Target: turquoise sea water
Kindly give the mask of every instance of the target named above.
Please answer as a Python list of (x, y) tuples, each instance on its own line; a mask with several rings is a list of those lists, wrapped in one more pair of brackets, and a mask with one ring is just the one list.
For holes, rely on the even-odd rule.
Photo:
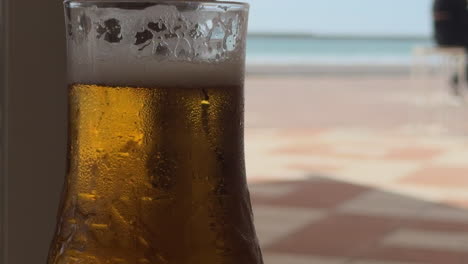
[(287, 63), (324, 64), (409, 64), (411, 60), (411, 53), (414, 47), (419, 46), (427, 46), (432, 45), (431, 39), (417, 38), (355, 38), (347, 37), (319, 38), (304, 36), (248, 36), (247, 59), (249, 63), (276, 63), (280, 64)]

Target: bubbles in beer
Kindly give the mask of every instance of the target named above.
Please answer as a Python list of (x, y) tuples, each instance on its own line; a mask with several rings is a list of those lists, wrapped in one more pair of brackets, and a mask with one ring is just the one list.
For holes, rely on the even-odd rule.
[(229, 8), (220, 3), (205, 7), (192, 3), (134, 3), (130, 1), (119, 3), (116, 9), (112, 3), (84, 3), (67, 7), (69, 72), (69, 101), (70, 107), (68, 173), (57, 233), (50, 254), (48, 264), (262, 264), (261, 256), (255, 236), (244, 172), (242, 139), (243, 97), (242, 93), (245, 49), (246, 8)]
[(71, 264), (74, 258), (80, 259), (79, 264), (109, 263), (141, 264), (180, 263), (233, 264), (242, 263), (257, 264), (260, 257), (249, 249), (257, 246), (250, 213), (245, 184), (239, 184), (239, 180), (244, 178), (242, 144), (242, 127), (237, 126), (243, 115), (241, 86), (187, 88), (129, 87), (119, 87), (92, 85), (72, 85), (70, 89), (70, 129), (73, 140), (71, 144), (69, 185), (57, 242), (58, 248), (52, 256), (51, 264)]

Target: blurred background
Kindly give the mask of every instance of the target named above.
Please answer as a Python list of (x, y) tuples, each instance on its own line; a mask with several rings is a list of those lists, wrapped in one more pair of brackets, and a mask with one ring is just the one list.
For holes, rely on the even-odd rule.
[[(468, 115), (464, 44), (445, 43), (451, 47), (434, 45), (433, 0), (353, 0), (341, 1), (319, 0), (294, 0), (284, 1), (250, 0), (251, 10), (247, 58), (246, 97), (246, 160), (257, 229), (267, 264), (468, 264)], [(65, 54), (62, 3), (56, 0), (30, 1), (2, 0), (1, 4), (2, 88), (2, 156), (1, 172), (10, 176), (2, 184), (2, 230), (2, 264), (44, 263), (53, 230), (65, 168), (66, 119)], [(446, 10), (435, 17), (447, 18)]]
[[(456, 47), (437, 47), (434, 39), (433, 0), (362, 0), (356, 1), (290, 0), (281, 5), (278, 1), (252, 0), (248, 46), (246, 90), (247, 110), (246, 148), (248, 174), (259, 236), (267, 264), (449, 264), (468, 263), (468, 142), (467, 104), (462, 95), (466, 89), (464, 81), (456, 82), (457, 74), (465, 75), (464, 44), (446, 43)], [(458, 1), (437, 1), (443, 16), (447, 4)], [(457, 13), (466, 10), (466, 3), (459, 1)]]

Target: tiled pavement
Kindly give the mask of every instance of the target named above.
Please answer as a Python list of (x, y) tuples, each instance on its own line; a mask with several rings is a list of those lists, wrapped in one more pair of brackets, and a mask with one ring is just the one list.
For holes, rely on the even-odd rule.
[[(313, 177), (304, 180), (289, 182), (274, 182), (251, 185), (257, 229), (267, 264), (278, 264), (289, 263), (293, 264), (326, 263), (346, 264), (366, 263), (371, 264), (398, 263), (459, 264), (468, 263), (468, 210), (429, 202), (376, 189), (318, 177)], [(347, 195), (340, 195), (343, 191)], [(327, 195), (327, 190), (332, 190)]]
[[(467, 110), (440, 104), (437, 111), (452, 111), (453, 118), (442, 124), (421, 118), (433, 105), (422, 109), (410, 99), (418, 94), (407, 91), (408, 82), (397, 80), (401, 87), (389, 91), (381, 90), (381, 94), (371, 92), (372, 84), (381, 87), (389, 84), (389, 80), (366, 80), (358, 81), (346, 91), (339, 89), (345, 81), (335, 80), (297, 80), (288, 86), (288, 92), (293, 93), (279, 110), (260, 101), (262, 92), (270, 91), (268, 100), (280, 102), (284, 96), (279, 94), (284, 80), (258, 79), (249, 80), (247, 85), (258, 89), (246, 93), (253, 98), (247, 105), (246, 159), (258, 234), (264, 251), (266, 264), (468, 264), (468, 137), (459, 135), (465, 133), (462, 129), (453, 134), (454, 128), (460, 129), (460, 114)], [(328, 108), (342, 113), (326, 112), (330, 119), (325, 122), (320, 116), (312, 114), (303, 119), (293, 116), (294, 112), (314, 113), (323, 110), (324, 104), (312, 104), (299, 110), (294, 108), (294, 103), (309, 95), (310, 100), (321, 100), (310, 95), (319, 96), (319, 84), (326, 85), (325, 98), (339, 95), (351, 102), (330, 101)], [(354, 110), (353, 104), (365, 97), (376, 105), (368, 111), (383, 115), (380, 119), (370, 114), (365, 118), (352, 111), (362, 111), (358, 107)], [(390, 124), (382, 121), (388, 109), (394, 109)], [(293, 117), (287, 121), (271, 118), (288, 115), (284, 111)], [(436, 129), (437, 133), (428, 128), (438, 126), (443, 129)], [(262, 88), (262, 82), (269, 86), (269, 90)], [(263, 110), (257, 106), (263, 104)]]
[[(468, 140), (463, 137), (439, 136), (424, 136), (388, 134), (377, 131), (363, 130), (359, 132), (354, 130), (338, 129), (330, 129), (319, 131), (312, 129), (307, 134), (308, 129), (295, 130), (283, 129), (248, 129), (246, 139), (246, 154), (250, 183), (278, 180), (285, 180), (304, 179), (310, 174), (317, 174), (332, 179), (385, 190), (426, 200), (432, 202), (449, 204), (468, 207)], [(340, 190), (327, 190), (326, 193), (333, 192), (340, 196), (345, 196), (349, 194)], [(322, 196), (322, 192), (310, 195)], [(307, 198), (303, 203), (310, 203)]]

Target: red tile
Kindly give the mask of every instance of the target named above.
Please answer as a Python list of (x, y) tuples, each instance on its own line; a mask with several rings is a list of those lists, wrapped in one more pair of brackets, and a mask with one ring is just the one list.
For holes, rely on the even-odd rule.
[(278, 136), (282, 137), (295, 138), (304, 138), (309, 139), (318, 136), (318, 135), (329, 131), (329, 129), (323, 128), (302, 128), (304, 129), (299, 128), (296, 128), (292, 129), (283, 129), (278, 132)]
[(324, 144), (316, 143), (312, 144), (302, 143), (292, 144), (291, 145), (275, 149), (270, 152), (271, 154), (280, 155), (303, 155), (325, 157), (323, 156), (329, 157), (347, 159), (351, 159), (366, 160), (370, 159), (377, 158), (376, 156), (371, 154), (359, 153), (359, 149), (354, 153), (348, 153), (340, 152), (335, 150), (333, 144)]
[(441, 232), (468, 232), (468, 222), (465, 223), (457, 222), (437, 221), (421, 220), (406, 220), (404, 228), (410, 228), (419, 230), (423, 230)]
[(444, 167), (427, 167), (413, 173), (401, 179), (400, 178), (400, 182), (414, 185), (430, 186), (443, 187), (453, 187), (468, 186), (468, 168)]
[(309, 225), (295, 233), (281, 240), (266, 249), (272, 251), (291, 254), (318, 255), (325, 256), (348, 257), (360, 255), (377, 243), (387, 234), (396, 228), (399, 224), (399, 220), (381, 217), (360, 216), (354, 215), (333, 215), (327, 218)]
[[(321, 181), (322, 179), (323, 178), (315, 177), (309, 177), (309, 179), (287, 180), (277, 180), (279, 179), (265, 181), (261, 183), (259, 183), (263, 186), (272, 186), (272, 187), (276, 185), (287, 186), (292, 188), (296, 187), (298, 188), (304, 185), (304, 184), (308, 184), (313, 183), (320, 179)], [(255, 185), (256, 183), (252, 184)]]
[(288, 146), (282, 147), (275, 149), (270, 152), (271, 154), (288, 155), (316, 155), (321, 156), (332, 155), (333, 153), (332, 145), (326, 144), (314, 143), (316, 144), (308, 144), (304, 142), (301, 144), (292, 144)]
[[(287, 187), (291, 188), (291, 190), (299, 189), (302, 185), (307, 184), (309, 184), (308, 181), (301, 180), (293, 181), (285, 181), (275, 180), (277, 181), (267, 180), (269, 181), (259, 182), (251, 182), (250, 186), (253, 187), (256, 185), (259, 185), (267, 187), (269, 186), (272, 187), (276, 186)], [(269, 195), (265, 196), (260, 193), (256, 193), (255, 191), (250, 192), (251, 196), (251, 200), (253, 204), (270, 204), (275, 205), (278, 203), (275, 203), (277, 197), (273, 197)], [(282, 197), (281, 195), (278, 197)]]
[(386, 154), (384, 158), (384, 159), (399, 160), (428, 160), (432, 159), (436, 157), (442, 153), (442, 149), (431, 148), (427, 148), (410, 147), (406, 148), (403, 148), (393, 149)]
[(251, 192), (251, 196), (250, 198), (251, 202), (254, 206), (258, 204), (267, 204), (271, 203), (271, 197), (267, 197), (257, 194), (253, 192)]
[(459, 208), (468, 209), (468, 200), (447, 200), (442, 203)]
[(270, 175), (262, 175), (258, 174), (256, 175), (249, 175), (247, 176), (247, 180), (249, 185), (264, 184), (270, 184), (273, 180), (275, 178)]
[(295, 164), (291, 164), (287, 165), (287, 168), (296, 171), (300, 171), (312, 173), (315, 172), (325, 172), (325, 173), (329, 172), (333, 172), (343, 167), (337, 166), (321, 164), (300, 163), (293, 163)]
[(468, 253), (463, 252), (459, 252), (436, 250), (407, 248), (387, 247), (383, 247), (381, 248), (377, 248), (373, 250), (367, 254), (361, 257), (372, 259), (381, 260), (409, 262), (414, 262), (428, 264), (468, 264)]
[(296, 190), (278, 198), (270, 200), (269, 204), (283, 206), (317, 208), (324, 209), (336, 207), (344, 202), (354, 198), (363, 193), (369, 190), (368, 188), (361, 186), (346, 183), (331, 181), (312, 181), (301, 183)]

